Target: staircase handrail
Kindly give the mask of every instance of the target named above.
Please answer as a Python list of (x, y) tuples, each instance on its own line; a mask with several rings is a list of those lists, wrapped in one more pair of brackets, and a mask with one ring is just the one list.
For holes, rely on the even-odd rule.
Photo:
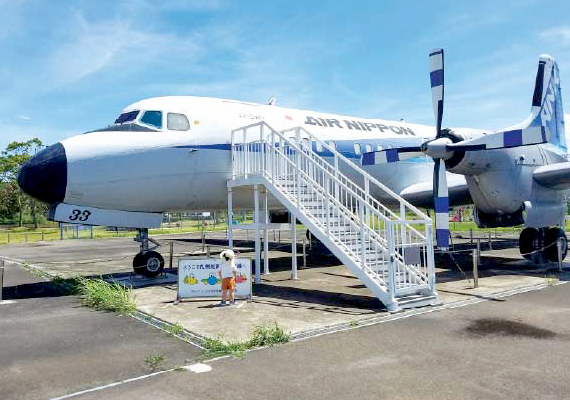
[[(283, 140), (290, 147), (302, 157), (312, 163), (318, 168), (333, 182), (338, 178), (326, 168), (317, 162), (314, 158), (309, 156), (299, 145), (268, 125), (262, 122), (243, 128), (238, 129), (238, 130), (254, 127), (263, 124), (271, 130), (271, 134), (277, 135), (279, 139)], [(395, 251), (391, 252), (387, 247), (387, 241), (372, 228), (368, 225), (364, 224), (365, 231), (367, 232), (369, 238), (374, 238), (383, 248), (386, 253), (393, 256), (395, 261), (400, 265), (404, 264), (403, 255)], [(242, 144), (245, 145), (250, 144), (269, 145), (274, 151), (282, 156), (285, 162), (296, 168), (295, 163), (281, 151), (281, 148), (275, 145), (275, 137), (268, 141), (264, 137), (257, 140), (253, 140)], [(391, 226), (393, 222), (407, 223), (412, 221), (393, 220), (388, 218), (378, 210), (371, 206), (367, 206), (368, 210), (386, 224), (385, 231), (392, 230)], [(340, 180), (339, 184), (363, 205), (367, 205), (367, 200), (345, 183)], [(338, 200), (331, 196), (331, 200), (341, 206), (345, 213), (353, 216), (354, 218), (349, 220), (357, 227), (360, 225), (353, 223), (358, 220), (356, 215)], [(299, 168), (299, 172), (307, 182), (311, 182), (312, 186), (322, 189), (321, 185), (315, 181), (303, 170)], [(426, 237), (412, 227), (408, 227), (411, 229), (423, 239)], [(260, 173), (264, 175), (268, 172), (263, 169)], [(272, 176), (266, 176), (270, 181)], [(368, 270), (372, 271), (369, 267), (365, 266)], [(368, 200), (373, 199), (370, 195)], [(232, 140), (235, 146), (235, 142)]]
[[(280, 132), (284, 133), (296, 130), (300, 130), (307, 134), (311, 139), (311, 141), (315, 141), (325, 148), (336, 157), (341, 160), (356, 172), (364, 177), (364, 181), (368, 180), (369, 182), (374, 184), (392, 197), (395, 198), (401, 197), (385, 185), (383, 184), (367, 172), (352, 162), (329, 144), (314, 135), (302, 127), (297, 127), (293, 128), (289, 128)], [(397, 200), (403, 205), (419, 215), (426, 220), (431, 220), (427, 215), (403, 198)], [(267, 126), (268, 126), (265, 121), (261, 121)]]

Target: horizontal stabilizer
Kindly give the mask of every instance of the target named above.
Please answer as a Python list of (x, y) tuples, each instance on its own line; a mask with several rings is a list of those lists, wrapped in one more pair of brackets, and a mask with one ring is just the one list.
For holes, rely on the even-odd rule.
[(541, 185), (553, 189), (561, 190), (570, 189), (570, 162), (563, 162), (561, 163), (552, 164), (539, 167), (534, 170), (533, 175), (534, 179)]

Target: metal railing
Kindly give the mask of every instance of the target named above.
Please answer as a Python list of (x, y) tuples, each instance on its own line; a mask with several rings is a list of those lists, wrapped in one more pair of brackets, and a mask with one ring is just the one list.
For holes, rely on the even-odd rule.
[[(333, 243), (353, 261), (355, 265), (368, 275), (393, 297), (414, 292), (420, 287), (435, 290), (434, 285), (432, 223), (430, 218), (343, 156), (330, 145), (300, 127), (278, 133), (263, 121), (232, 131), (233, 179), (261, 176), (277, 189)], [(390, 198), (390, 203), (400, 205), (394, 212), (375, 198)]]

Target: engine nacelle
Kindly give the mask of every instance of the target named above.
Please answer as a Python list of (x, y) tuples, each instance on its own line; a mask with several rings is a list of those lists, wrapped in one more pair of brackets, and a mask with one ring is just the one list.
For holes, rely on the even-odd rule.
[(524, 210), (523, 215), (526, 227), (539, 228), (548, 227), (560, 225), (564, 223), (566, 211), (566, 202), (533, 202), (527, 201), (524, 205)]
[(524, 224), (525, 222), (523, 214), (523, 208), (513, 213), (504, 213), (500, 214), (496, 213), (487, 213), (483, 212), (477, 208), (475, 208), (473, 213), (475, 222), (479, 228), (484, 228), (507, 227), (515, 226)]

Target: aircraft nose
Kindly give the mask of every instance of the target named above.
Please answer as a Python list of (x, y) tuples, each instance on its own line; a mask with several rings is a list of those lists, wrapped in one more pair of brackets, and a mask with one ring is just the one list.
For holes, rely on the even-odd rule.
[(59, 142), (40, 151), (23, 165), (18, 175), (18, 184), (22, 190), (31, 196), (43, 202), (51, 204), (63, 201), (65, 196), (67, 181), (67, 159), (64, 146)]

